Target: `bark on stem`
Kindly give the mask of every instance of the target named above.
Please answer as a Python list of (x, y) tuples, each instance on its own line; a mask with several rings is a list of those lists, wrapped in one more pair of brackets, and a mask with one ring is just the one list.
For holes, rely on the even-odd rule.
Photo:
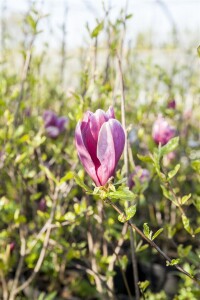
[[(152, 248), (156, 249), (165, 260), (171, 263), (172, 261), (172, 260), (168, 255), (163, 252), (155, 242), (151, 240), (147, 237), (144, 234), (138, 227), (129, 220), (128, 219), (127, 224), (135, 230), (143, 239), (147, 241), (147, 242)], [(180, 266), (180, 265), (177, 264), (173, 266), (182, 273), (187, 276), (200, 286), (200, 279), (195, 277), (191, 275)], [(123, 211), (117, 206), (109, 199), (107, 199), (104, 201), (108, 204), (116, 211), (120, 214), (123, 214)]]

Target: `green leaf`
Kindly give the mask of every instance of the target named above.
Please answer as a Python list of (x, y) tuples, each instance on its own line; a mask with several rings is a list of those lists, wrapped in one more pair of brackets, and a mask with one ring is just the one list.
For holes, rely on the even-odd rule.
[(190, 221), (183, 213), (182, 218), (183, 225), (186, 231), (192, 235), (193, 235), (193, 231), (191, 227), (190, 226)]
[(146, 162), (152, 162), (152, 158), (148, 155), (144, 156), (139, 154), (137, 154), (137, 156), (141, 161)]
[(192, 164), (192, 168), (200, 174), (200, 160), (194, 160), (196, 161), (192, 161), (191, 166)]
[(74, 178), (77, 184), (81, 187), (86, 191), (89, 193), (93, 193), (93, 192), (83, 181), (78, 175), (74, 173)]
[(134, 206), (131, 206), (126, 209), (125, 208), (126, 220), (132, 219), (131, 218), (135, 215), (136, 211), (136, 205), (132, 205)]
[(159, 149), (160, 158), (169, 153), (172, 152), (178, 147), (179, 143), (179, 137), (175, 137), (173, 138), (165, 145)]
[(191, 192), (190, 194), (183, 196), (181, 200), (181, 204), (185, 204), (191, 197)]
[(176, 259), (172, 259), (171, 262), (167, 261), (166, 262), (166, 266), (171, 266), (176, 265), (180, 263), (180, 259), (178, 258)]
[(194, 234), (196, 234), (200, 233), (200, 227), (198, 227), (194, 232)]
[(126, 20), (132, 18), (133, 14), (129, 14), (128, 15), (127, 14), (125, 18)]
[(128, 220), (126, 220), (126, 215), (123, 213), (119, 215), (118, 218), (119, 222), (124, 223)]
[(146, 280), (142, 282), (138, 282), (138, 285), (141, 291), (144, 293), (147, 288), (150, 284), (151, 283), (147, 280)]
[(70, 171), (68, 172), (61, 178), (59, 183), (61, 184), (73, 178), (74, 176), (74, 172)]
[(168, 180), (172, 179), (177, 173), (178, 172), (180, 168), (180, 164), (177, 164), (173, 170), (168, 173)]
[(144, 235), (150, 239), (151, 241), (152, 237), (152, 230), (151, 232), (147, 223), (144, 223), (143, 225), (143, 229)]
[(132, 205), (134, 206), (131, 206), (125, 209), (125, 213), (123, 213), (118, 216), (118, 220), (123, 223), (124, 223), (129, 220), (135, 215), (136, 211), (136, 205)]
[(200, 58), (200, 44), (197, 49), (197, 52)]
[(144, 244), (144, 246), (142, 240), (140, 240), (140, 241), (137, 245), (136, 249), (136, 253), (141, 252), (148, 248), (150, 246), (148, 244)]
[(174, 196), (171, 192), (166, 189), (164, 185), (160, 185), (163, 192), (163, 195), (168, 199), (171, 201), (178, 207), (178, 205)]
[(43, 165), (39, 165), (40, 169), (46, 174), (47, 178), (52, 180), (52, 182), (53, 180), (55, 184), (58, 185), (58, 181), (55, 177), (53, 173), (45, 166)]
[(134, 200), (136, 196), (133, 192), (130, 191), (128, 187), (120, 187), (120, 188), (113, 192), (110, 192), (107, 194), (108, 198), (115, 199), (132, 200)]
[(158, 235), (159, 237), (160, 233), (165, 229), (161, 228), (157, 231), (156, 231), (152, 238), (153, 241)]
[(189, 245), (185, 247), (184, 248), (182, 244), (178, 246), (178, 255), (181, 257), (187, 257), (189, 254), (192, 248), (192, 247), (193, 246)]
[(103, 21), (99, 23), (94, 29), (91, 33), (91, 38), (93, 38), (97, 37), (102, 30), (103, 30), (104, 26), (104, 22)]

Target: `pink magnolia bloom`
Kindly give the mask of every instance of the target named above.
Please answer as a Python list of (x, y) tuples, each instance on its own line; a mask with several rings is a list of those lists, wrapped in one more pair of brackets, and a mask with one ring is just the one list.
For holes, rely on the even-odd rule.
[(165, 119), (161, 116), (160, 115), (154, 123), (152, 130), (152, 136), (155, 142), (155, 143), (159, 144), (164, 145), (171, 139), (175, 136), (175, 129), (171, 126), (169, 124), (166, 119)]
[(15, 246), (15, 242), (11, 242), (9, 245), (10, 249), (11, 254), (14, 250), (16, 245)]
[(109, 178), (113, 176), (115, 171), (116, 166), (119, 160), (124, 148), (125, 140), (125, 134), (120, 122), (115, 119), (114, 111), (111, 106), (107, 112), (99, 109), (94, 113), (87, 111), (84, 116), (83, 120), (78, 122), (75, 133), (76, 146), (78, 153), (80, 159), (86, 171), (91, 178), (95, 182), (96, 186), (104, 186), (108, 182)]
[(135, 168), (134, 172), (133, 172), (129, 175), (128, 182), (129, 189), (132, 189), (133, 186), (135, 186), (135, 178), (137, 177), (142, 185), (144, 183), (148, 181), (149, 181), (150, 177), (150, 174), (148, 170), (147, 169), (143, 169), (142, 167), (138, 165), (139, 166), (135, 166)]
[(170, 100), (167, 105), (168, 108), (171, 109), (176, 109), (176, 103), (175, 99), (171, 100)]
[(48, 110), (44, 112), (43, 117), (45, 127), (47, 135), (51, 138), (56, 138), (60, 135), (59, 134), (63, 132), (68, 121), (69, 120), (65, 117), (59, 117), (53, 112)]

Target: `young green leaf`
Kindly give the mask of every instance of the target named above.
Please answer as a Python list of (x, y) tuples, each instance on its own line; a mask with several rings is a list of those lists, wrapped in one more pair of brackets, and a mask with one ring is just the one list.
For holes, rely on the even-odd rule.
[(133, 192), (130, 191), (128, 187), (121, 187), (114, 192), (109, 192), (108, 194), (108, 198), (115, 199), (133, 200), (134, 200), (136, 196)]
[(190, 220), (184, 215), (182, 215), (182, 222), (184, 227), (186, 231), (192, 235), (193, 235), (193, 231), (190, 225)]
[(97, 37), (102, 30), (103, 30), (104, 26), (104, 22), (103, 21), (99, 23), (94, 29), (91, 33), (91, 38), (93, 38)]
[(151, 232), (147, 223), (144, 223), (143, 226), (143, 231), (145, 236), (151, 240), (152, 238), (152, 230)]
[(200, 160), (194, 160), (196, 161), (192, 161), (191, 166), (192, 164), (192, 167), (196, 172), (200, 174)]
[(89, 193), (92, 193), (93, 192), (82, 180), (78, 175), (74, 174), (74, 178), (77, 184), (81, 187), (86, 191)]
[(176, 265), (180, 263), (180, 259), (178, 258), (176, 259), (172, 259), (171, 262), (167, 261), (166, 262), (166, 266), (171, 266)]
[(123, 213), (119, 215), (118, 218), (119, 222), (124, 223), (127, 221), (126, 218), (125, 214)]
[(156, 231), (152, 238), (152, 240), (153, 240), (161, 234), (161, 232), (165, 229), (161, 228), (160, 229)]
[(126, 220), (132, 219), (131, 218), (135, 215), (136, 211), (136, 205), (132, 205), (134, 206), (131, 206), (126, 209), (125, 208)]
[(183, 196), (181, 200), (181, 204), (185, 204), (191, 197), (191, 192), (190, 194)]
[(159, 151), (160, 157), (162, 157), (167, 154), (174, 151), (178, 146), (179, 144), (179, 137), (175, 137), (173, 138), (165, 145), (159, 149)]
[(147, 288), (150, 284), (151, 283), (147, 280), (146, 280), (142, 282), (138, 282), (138, 285), (141, 291), (144, 293)]
[(168, 180), (172, 179), (177, 173), (178, 172), (180, 168), (180, 164), (177, 164), (173, 170), (168, 173)]
[(200, 44), (197, 49), (197, 52), (200, 58)]
[(200, 227), (198, 227), (194, 232), (194, 234), (196, 234), (200, 233)]
[(148, 155), (144, 156), (139, 154), (137, 154), (137, 156), (141, 161), (146, 162), (152, 162), (152, 158)]
[(49, 169), (50, 168), (45, 167), (47, 166), (41, 165), (39, 166), (42, 171), (44, 172), (48, 179), (51, 179), (57, 186), (59, 183), (57, 179), (56, 179), (54, 175)]

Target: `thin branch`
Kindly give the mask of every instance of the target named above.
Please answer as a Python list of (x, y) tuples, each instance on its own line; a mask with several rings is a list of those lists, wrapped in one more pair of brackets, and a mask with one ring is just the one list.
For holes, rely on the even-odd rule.
[(2, 270), (0, 270), (0, 277), (2, 285), (3, 299), (3, 300), (7, 300), (8, 298), (8, 290), (6, 280)]
[(138, 284), (139, 280), (138, 269), (137, 265), (137, 261), (135, 247), (134, 239), (133, 230), (134, 229), (130, 228), (130, 235), (131, 251), (132, 249), (131, 254), (132, 261), (133, 267), (132, 265), (133, 269), (134, 283), (135, 288), (135, 292), (136, 300), (139, 300), (140, 298), (140, 293)]
[[(128, 160), (128, 147), (127, 132), (126, 128), (125, 111), (125, 96), (124, 81), (122, 67), (120, 56), (117, 54), (119, 69), (120, 76), (121, 92), (121, 111), (122, 117), (121, 115), (122, 121), (122, 125), (124, 129), (125, 135), (124, 157), (125, 171), (127, 178), (128, 178), (129, 171)], [(133, 231), (131, 227), (130, 228), (130, 232), (131, 250), (131, 256), (132, 262), (133, 274), (135, 290), (136, 300), (139, 300), (140, 298), (140, 293), (138, 285), (139, 278), (138, 273), (136, 256), (135, 249)]]
[[(143, 239), (147, 241), (148, 245), (149, 243), (151, 247), (156, 249), (164, 259), (170, 263), (172, 262), (172, 259), (159, 248), (155, 242), (151, 240), (147, 237), (144, 234), (138, 227), (129, 220), (128, 219), (127, 224), (135, 230)], [(176, 264), (177, 265), (174, 265), (176, 269), (187, 276), (199, 285), (200, 285), (200, 279), (193, 276), (183, 269), (180, 265)], [(106, 199), (105, 202), (109, 204), (112, 208), (120, 214), (123, 214), (122, 210), (117, 206), (113, 203), (112, 203), (110, 199)]]
[(15, 293), (19, 280), (19, 278), (21, 274), (24, 262), (25, 255), (26, 251), (26, 241), (24, 236), (24, 232), (22, 228), (20, 230), (20, 240), (21, 242), (20, 257), (19, 261), (15, 275), (14, 282), (13, 280), (12, 288), (10, 293), (9, 300), (14, 300), (15, 298)]
[[(40, 269), (42, 265), (43, 261), (45, 257), (46, 251), (48, 247), (50, 235), (51, 233), (51, 227), (50, 225), (47, 229), (44, 240), (42, 249), (41, 250), (39, 257), (32, 273), (28, 279), (21, 285), (18, 288), (16, 284), (15, 284), (10, 295), (9, 300), (14, 300), (16, 295), (23, 290), (34, 280)], [(52, 198), (53, 198), (53, 204), (49, 220), (49, 224), (51, 224), (54, 218), (55, 213), (56, 209), (57, 202), (58, 196), (58, 189), (56, 188), (55, 192)], [(25, 253), (25, 249), (24, 248), (23, 256), (24, 258)], [(20, 276), (21, 271), (21, 269), (19, 274)], [(23, 267), (21, 266), (20, 266), (21, 268)], [(21, 256), (22, 258), (22, 253)], [(18, 267), (19, 269), (19, 264)], [(18, 279), (19, 281), (19, 276)]]
[[(115, 263), (117, 259), (119, 253), (124, 242), (125, 235), (127, 231), (127, 226), (129, 225), (125, 224), (124, 225), (122, 228), (121, 235), (120, 234), (120, 239), (118, 241), (117, 245), (113, 251), (113, 254), (111, 258), (108, 266), (108, 270), (109, 272), (113, 271)], [(108, 282), (107, 283), (111, 290), (112, 289), (113, 291), (114, 286), (113, 279), (112, 275), (108, 280)]]

